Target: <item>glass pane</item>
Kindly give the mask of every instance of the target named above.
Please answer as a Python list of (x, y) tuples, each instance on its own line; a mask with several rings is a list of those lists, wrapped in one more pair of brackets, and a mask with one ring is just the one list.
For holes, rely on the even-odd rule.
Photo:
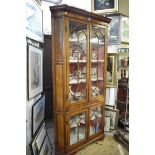
[(93, 108), (92, 108), (90, 112), (90, 135), (92, 135), (100, 131), (101, 130), (102, 122), (102, 106), (98, 106)]
[(103, 94), (103, 90), (104, 72), (104, 50), (105, 34), (104, 29), (99, 27), (94, 26), (92, 27), (91, 44), (91, 96), (94, 97), (98, 96)]
[(87, 55), (87, 25), (74, 22), (70, 22), (69, 27), (69, 101), (70, 103), (74, 103), (77, 101), (79, 101), (86, 98), (86, 89), (87, 83), (86, 79), (87, 65), (86, 59)]
[(113, 56), (109, 56), (107, 62), (107, 82), (112, 82), (112, 75), (113, 65), (114, 59), (113, 61), (114, 57)]
[(85, 132), (86, 128), (85, 113), (80, 113), (80, 114), (72, 116), (70, 119), (70, 145), (74, 144), (84, 139), (85, 139)]

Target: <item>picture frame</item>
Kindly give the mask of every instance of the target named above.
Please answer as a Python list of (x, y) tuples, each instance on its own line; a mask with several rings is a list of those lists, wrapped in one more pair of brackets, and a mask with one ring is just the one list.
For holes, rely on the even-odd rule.
[(28, 43), (27, 45), (28, 57), (28, 98), (29, 100), (43, 91), (43, 49), (40, 48), (32, 45)]
[(109, 23), (108, 30), (108, 45), (116, 45), (120, 44), (121, 40), (120, 30), (121, 26), (121, 15), (118, 13), (114, 14), (110, 14), (105, 16), (111, 19), (111, 22)]
[(91, 0), (91, 10), (92, 12), (100, 14), (101, 13), (111, 12), (115, 12), (118, 11), (118, 0)]
[(42, 125), (39, 130), (37, 134), (32, 140), (30, 144), (30, 147), (33, 155), (38, 155), (40, 151), (44, 141), (46, 137), (46, 128), (45, 123), (42, 123)]
[(106, 117), (110, 117), (110, 130), (114, 130), (117, 129), (118, 121), (119, 114), (119, 110), (117, 109), (113, 109), (105, 108), (106, 113)]
[(38, 100), (33, 104), (32, 109), (32, 138), (35, 134), (36, 136), (36, 132), (38, 131), (38, 129), (41, 125), (44, 120), (45, 112), (45, 95), (43, 95), (38, 99), (40, 100)]
[(121, 42), (128, 43), (129, 43), (129, 18), (126, 16), (122, 16), (121, 21)]
[[(37, 2), (33, 0), (26, 0), (26, 35), (27, 37), (42, 43), (44, 42), (43, 25), (43, 12), (41, 8), (40, 8), (38, 4), (36, 4)], [(37, 1), (40, 2), (39, 0)]]
[(105, 105), (105, 108), (114, 109), (116, 107), (113, 105)]
[(116, 77), (117, 65), (117, 53), (108, 53), (107, 56), (108, 54), (107, 59), (107, 76), (106, 87), (116, 87), (117, 85), (116, 86), (117, 82), (116, 83), (117, 79)]
[(52, 150), (48, 137), (46, 136), (44, 140), (43, 144), (40, 151), (39, 155), (52, 155), (53, 154)]

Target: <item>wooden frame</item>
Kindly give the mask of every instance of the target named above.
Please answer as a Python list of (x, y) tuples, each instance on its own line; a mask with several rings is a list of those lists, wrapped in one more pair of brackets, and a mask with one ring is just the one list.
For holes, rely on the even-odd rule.
[(38, 132), (36, 136), (34, 137), (36, 138), (33, 138), (31, 143), (30, 144), (31, 151), (33, 152), (33, 155), (38, 155), (40, 151), (43, 144), (44, 140), (46, 136), (46, 130), (45, 123), (43, 123)]
[(87, 124), (89, 123), (87, 123), (88, 117), (88, 113), (87, 109), (83, 109), (85, 110), (75, 111), (74, 112), (69, 114), (67, 117), (67, 121), (70, 122), (70, 118), (73, 116), (78, 115), (82, 113), (85, 113), (85, 135), (84, 133), (85, 137), (85, 138), (80, 141), (76, 142), (78, 143), (69, 144), (71, 143), (70, 140), (70, 132), (71, 128), (69, 122), (68, 124), (67, 139), (68, 141), (67, 142), (68, 146), (67, 144), (68, 148), (68, 150), (72, 150), (73, 148), (78, 146), (81, 142), (86, 142), (87, 138), (87, 132), (88, 128)]
[(34, 0), (27, 0), (26, 3), (26, 35), (27, 37), (32, 39), (43, 43), (44, 42), (43, 25), (43, 12), (39, 6), (38, 6), (37, 2), (34, 2)]
[(32, 109), (32, 137), (35, 135), (39, 127), (44, 120), (45, 105), (45, 95), (44, 95), (42, 96), (41, 97), (37, 102), (33, 104)]
[[(91, 80), (92, 76), (90, 75), (88, 76), (90, 76), (89, 91), (89, 99), (90, 101), (94, 101), (94, 100), (98, 99), (102, 100), (104, 98), (105, 94), (105, 92), (103, 92), (103, 94), (98, 95), (94, 97), (95, 96), (91, 96)], [(105, 26), (106, 25), (102, 25), (99, 23), (92, 23), (90, 27), (90, 37), (93, 33), (91, 32), (93, 31), (92, 28), (93, 26), (99, 28), (104, 29), (105, 38), (107, 38), (107, 30)], [(104, 62), (103, 64), (102, 62), (103, 66), (108, 62), (106, 61), (107, 55), (107, 49), (106, 47), (107, 43), (107, 39), (105, 39), (105, 42), (103, 46), (104, 53), (103, 51), (104, 55)], [(91, 61), (92, 57), (92, 46), (93, 46), (91, 42), (90, 43), (90, 58), (89, 62), (90, 60), (89, 68), (90, 72), (92, 69), (91, 67), (93, 63), (92, 61), (91, 63), (92, 59)], [(103, 87), (105, 87), (106, 83), (106, 69), (104, 66), (103, 75), (103, 80), (104, 78), (103, 83)], [(99, 61), (97, 64), (97, 73), (99, 69), (98, 70)], [(90, 39), (91, 41), (91, 36)], [(99, 52), (99, 49), (98, 50)], [(104, 88), (103, 89), (104, 91)]]
[[(89, 96), (88, 87), (88, 83), (89, 79), (88, 72), (89, 68), (87, 67), (89, 67), (88, 63), (89, 55), (88, 51), (89, 49), (88, 43), (89, 37), (88, 39), (89, 33), (89, 29), (88, 22), (81, 20), (73, 18), (68, 18), (67, 20), (68, 28), (67, 41), (68, 39), (67, 47), (67, 51), (69, 51), (69, 24), (70, 22), (86, 25), (86, 31), (87, 29), (86, 34), (87, 34), (86, 41), (86, 67), (85, 65), (86, 69), (86, 98), (83, 99), (79, 101), (76, 101), (75, 104), (68, 101), (68, 107), (71, 108), (76, 108), (76, 104), (78, 103), (78, 105), (81, 104), (88, 102), (88, 94)], [(70, 68), (69, 66), (70, 64), (69, 55), (67, 52), (67, 95), (69, 91), (69, 75), (68, 77)], [(77, 63), (79, 67), (79, 62), (77, 62)]]
[(36, 47), (28, 43), (27, 45), (28, 55), (28, 99), (30, 99), (37, 95), (43, 91), (43, 49)]
[(110, 12), (114, 12), (118, 11), (118, 0), (91, 0), (91, 8), (92, 12), (97, 13), (103, 13)]
[(116, 87), (116, 83), (117, 79), (116, 77), (117, 65), (117, 53), (108, 53), (108, 55), (107, 60), (108, 58), (107, 63), (107, 87)]
[[(98, 135), (98, 134), (103, 132), (104, 126), (101, 122), (105, 122), (103, 120), (104, 116), (102, 112), (103, 112), (103, 105), (102, 104), (98, 104), (94, 106), (91, 106), (89, 109), (88, 117), (89, 117), (88, 121), (89, 119), (89, 126), (88, 130), (89, 128), (88, 134), (89, 138), (93, 137), (97, 135)], [(100, 107), (101, 109), (100, 113), (97, 112), (97, 115), (99, 116), (100, 114), (100, 117), (98, 117), (95, 118), (95, 120), (98, 119), (96, 120), (102, 124), (97, 124), (100, 125), (100, 129), (95, 133), (91, 134), (90, 132), (91, 128), (91, 124), (90, 113), (92, 110), (97, 110), (95, 109)], [(95, 121), (92, 122), (93, 124), (96, 123), (96, 121), (94, 122)]]

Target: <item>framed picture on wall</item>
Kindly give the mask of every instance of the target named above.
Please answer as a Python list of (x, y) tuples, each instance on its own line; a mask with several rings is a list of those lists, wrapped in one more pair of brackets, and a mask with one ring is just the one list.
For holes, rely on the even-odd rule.
[(44, 120), (45, 106), (45, 95), (43, 95), (37, 102), (33, 104), (32, 109), (32, 137), (35, 135), (39, 127), (43, 121)]
[(121, 21), (121, 42), (125, 42), (128, 43), (129, 41), (129, 18), (124, 16), (122, 16)]
[(107, 17), (112, 19), (109, 25), (108, 30), (108, 43), (109, 45), (120, 44), (120, 39), (121, 41), (120, 36), (120, 24), (121, 18), (120, 14), (110, 14), (112, 15), (107, 15)]
[(38, 155), (40, 151), (44, 141), (46, 137), (46, 130), (45, 123), (43, 123), (40, 129), (35, 137), (33, 138), (31, 144), (30, 142), (30, 147), (32, 151), (32, 154), (34, 155)]
[(92, 12), (99, 13), (111, 12), (115, 12), (118, 11), (118, 0), (91, 0), (92, 3), (91, 4)]
[(107, 108), (105, 109), (106, 111), (106, 117), (110, 117), (110, 129), (112, 130), (117, 129), (118, 122), (119, 110), (117, 109), (111, 109)]
[(26, 35), (27, 37), (40, 42), (44, 42), (43, 25), (43, 12), (36, 2), (33, 1), (35, 0), (26, 0)]
[(28, 99), (31, 99), (32, 98), (43, 91), (43, 49), (42, 49), (38, 47), (36, 47), (30, 44), (27, 44), (28, 56)]
[(117, 64), (117, 53), (108, 53), (108, 57), (106, 58), (108, 58), (107, 63), (107, 83), (106, 81), (107, 87), (116, 87), (116, 80), (117, 82), (116, 78)]

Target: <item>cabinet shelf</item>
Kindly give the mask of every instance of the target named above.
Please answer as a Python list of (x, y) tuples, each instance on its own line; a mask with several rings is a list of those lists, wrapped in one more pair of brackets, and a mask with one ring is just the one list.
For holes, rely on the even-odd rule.
[[(78, 43), (78, 40), (76, 39), (69, 39), (69, 42)], [(87, 42), (85, 40), (81, 41), (80, 39), (80, 42), (85, 43)]]
[(129, 122), (124, 120), (119, 120), (119, 122), (120, 122), (124, 125), (129, 125)]
[(89, 42), (93, 45), (104, 45), (104, 43), (99, 42), (95, 41), (91, 41)]
[(91, 78), (91, 81), (98, 81), (96, 80), (101, 81), (104, 79), (102, 78), (97, 78), (99, 79), (95, 78)]
[(79, 63), (77, 62), (82, 63), (86, 63), (86, 60), (69, 60), (69, 63)]
[(130, 104), (128, 102), (124, 101), (125, 102), (121, 101), (117, 100), (119, 101), (116, 101), (122, 104)]
[(100, 63), (104, 62), (104, 60), (91, 60), (91, 63), (95, 63), (99, 62)]
[(82, 83), (86, 83), (86, 79), (80, 79), (79, 81), (77, 80), (73, 80), (68, 83), (70, 84), (77, 84)]
[(117, 67), (122, 68), (128, 68), (130, 66), (120, 66), (120, 65)]
[(75, 128), (80, 126), (84, 126), (85, 124), (85, 122), (82, 123), (81, 122), (79, 126), (76, 124), (71, 125), (70, 128)]

